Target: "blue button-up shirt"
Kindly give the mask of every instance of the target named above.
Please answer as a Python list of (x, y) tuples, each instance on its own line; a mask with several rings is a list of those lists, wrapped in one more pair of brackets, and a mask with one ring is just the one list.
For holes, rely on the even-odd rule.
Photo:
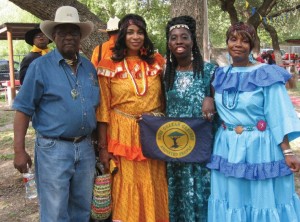
[[(24, 113), (29, 116), (32, 116), (32, 124), (37, 132), (44, 136), (53, 137), (74, 137), (88, 135), (96, 128), (96, 120), (95, 111), (98, 104), (100, 95), (96, 72), (91, 62), (82, 56), (79, 56), (79, 62), (77, 68), (77, 74), (75, 75), (70, 67), (65, 61), (57, 49), (33, 61), (28, 68), (24, 82), (12, 105), (14, 109)], [(75, 100), (71, 94), (71, 89), (76, 89), (78, 95)]]

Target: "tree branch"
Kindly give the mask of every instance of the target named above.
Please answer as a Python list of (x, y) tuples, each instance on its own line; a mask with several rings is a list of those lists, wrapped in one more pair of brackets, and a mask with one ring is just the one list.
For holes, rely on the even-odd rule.
[(235, 1), (236, 0), (220, 0), (221, 4), (221, 8), (224, 12), (228, 12), (229, 16), (230, 16), (230, 20), (231, 24), (233, 24), (239, 21), (238, 16), (238, 14), (234, 5)]
[(272, 14), (268, 16), (268, 18), (273, 17), (271, 18), (277, 17), (283, 14), (284, 13), (297, 10), (300, 9), (300, 4), (298, 5), (297, 5), (293, 7), (285, 9), (282, 10)]
[(272, 45), (274, 52), (275, 56), (276, 64), (282, 64), (282, 60), (280, 50), (278, 36), (276, 30), (272, 25), (263, 23), (263, 25), (265, 29), (270, 35), (272, 39)]
[(255, 13), (248, 19), (248, 23), (252, 24), (253, 25), (256, 30), (261, 23), (262, 22), (260, 16), (263, 17), (265, 17), (272, 9), (276, 4), (276, 0), (264, 0), (261, 6), (257, 9), (256, 13)]

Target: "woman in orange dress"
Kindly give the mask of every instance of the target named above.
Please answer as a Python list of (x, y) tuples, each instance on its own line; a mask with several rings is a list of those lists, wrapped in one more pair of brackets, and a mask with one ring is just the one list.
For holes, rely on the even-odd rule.
[(166, 168), (164, 162), (157, 160), (146, 159), (143, 155), (141, 149), (139, 126), (137, 120), (142, 113), (161, 112), (163, 108), (162, 97), (161, 78), (164, 62), (164, 58), (159, 54), (154, 52), (154, 47), (146, 32), (146, 24), (144, 20), (141, 16), (133, 14), (127, 14), (119, 23), (119, 34), (113, 52), (112, 58), (101, 60), (98, 66), (98, 73), (101, 90), (101, 103), (97, 112), (97, 119), (99, 127), (99, 141), (98, 145), (100, 154), (100, 159), (106, 168), (108, 168), (110, 159), (114, 160), (118, 167), (118, 172), (113, 176), (112, 189), (112, 217), (113, 221), (124, 222), (160, 222), (169, 221), (168, 210), (168, 200), (166, 174)]

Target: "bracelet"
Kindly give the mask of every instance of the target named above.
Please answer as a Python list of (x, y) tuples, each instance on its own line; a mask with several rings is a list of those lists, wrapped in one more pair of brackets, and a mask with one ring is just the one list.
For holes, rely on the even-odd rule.
[(106, 149), (107, 151), (107, 145), (104, 145), (98, 144), (98, 150), (101, 150)]
[(284, 156), (294, 156), (296, 154), (292, 153), (288, 153), (284, 154)]
[(151, 112), (153, 116), (160, 117), (165, 116), (163, 113), (159, 112)]
[(293, 153), (293, 150), (289, 148), (290, 149), (287, 149), (282, 151), (283, 153), (284, 154)]

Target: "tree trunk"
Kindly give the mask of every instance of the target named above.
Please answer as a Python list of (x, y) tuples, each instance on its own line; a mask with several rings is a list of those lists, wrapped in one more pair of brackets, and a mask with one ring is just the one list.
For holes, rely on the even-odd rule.
[(263, 23), (264, 27), (267, 32), (269, 32), (270, 35), (272, 39), (272, 46), (274, 51), (276, 64), (280, 65), (280, 64), (284, 63), (282, 61), (282, 56), (280, 50), (279, 44), (278, 37), (277, 33), (274, 27), (268, 24)]
[(208, 7), (207, 0), (203, 0), (203, 24), (204, 22), (203, 29), (203, 60), (209, 62), (210, 60), (211, 54), (210, 56), (211, 51), (209, 37), (208, 17)]
[(235, 0), (220, 0), (221, 8), (225, 13), (227, 11), (229, 15), (231, 24), (235, 23), (235, 22), (239, 21), (237, 12), (234, 5), (235, 4)]
[(186, 1), (178, 0), (171, 0), (171, 18), (183, 15), (189, 15), (195, 19), (197, 25), (196, 29), (197, 35), (197, 42), (200, 49), (203, 53), (203, 30), (204, 26), (203, 7), (203, 0), (184, 0)]
[(83, 4), (75, 0), (47, 0), (49, 1), (41, 0), (8, 0), (23, 9), (34, 15), (42, 20), (54, 20), (55, 14), (58, 7), (65, 5), (73, 6), (79, 11), (80, 21), (86, 21), (88, 20), (94, 22), (94, 30), (91, 34), (86, 40), (81, 43), (81, 51), (85, 54), (89, 59), (95, 46), (102, 42), (106, 40), (107, 38), (106, 34), (102, 34), (97, 30), (101, 28), (104, 29), (106, 28), (106, 24), (104, 23), (94, 14)]

